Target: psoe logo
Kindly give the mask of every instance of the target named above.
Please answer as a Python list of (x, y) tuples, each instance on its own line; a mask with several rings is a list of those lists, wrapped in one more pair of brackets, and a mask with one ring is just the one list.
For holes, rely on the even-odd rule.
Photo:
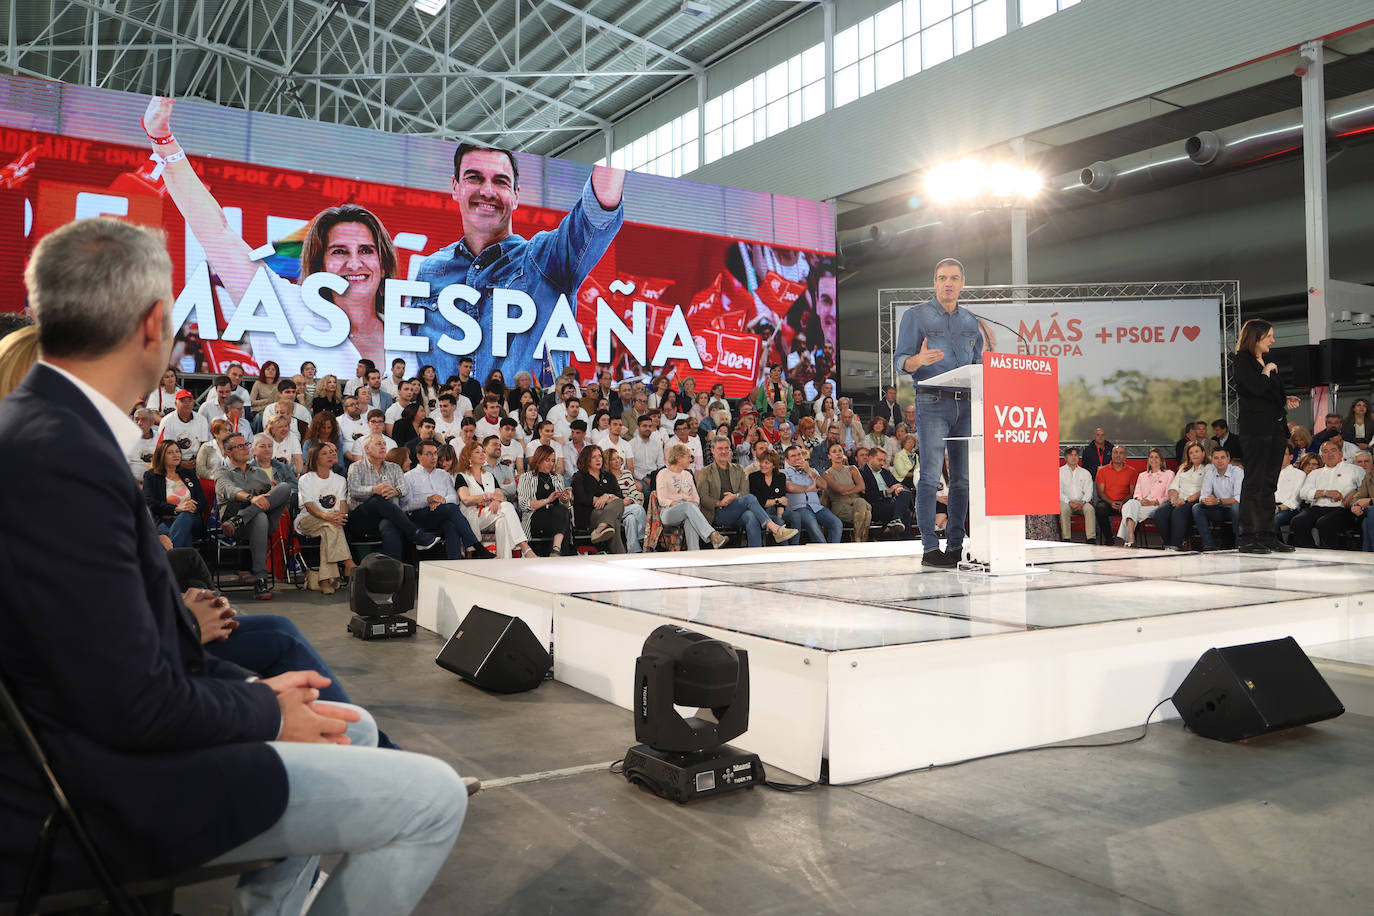
[(998, 428), (992, 436), (998, 443), (1009, 443), (1030, 444), (1043, 443), (1048, 440), (1048, 428), (1043, 409), (1035, 406), (993, 405)]

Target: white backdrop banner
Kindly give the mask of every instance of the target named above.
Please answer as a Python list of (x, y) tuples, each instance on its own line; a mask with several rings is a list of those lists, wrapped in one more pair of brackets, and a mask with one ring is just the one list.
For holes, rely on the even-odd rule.
[[(1059, 360), (1061, 438), (1066, 442), (1086, 441), (1100, 425), (1114, 442), (1172, 442), (1180, 437), (1184, 424), (1195, 419), (1210, 421), (1225, 414), (1222, 390), (1221, 299), (1215, 298), (1159, 300), (1067, 301), (1020, 304), (973, 303), (969, 311), (1017, 329), (1024, 341), (1008, 329), (982, 321), (986, 350), (1053, 357)], [(914, 395), (909, 373), (898, 374), (899, 399), (910, 404)], [(899, 303), (893, 307), (894, 336), (904, 313), (912, 305)]]

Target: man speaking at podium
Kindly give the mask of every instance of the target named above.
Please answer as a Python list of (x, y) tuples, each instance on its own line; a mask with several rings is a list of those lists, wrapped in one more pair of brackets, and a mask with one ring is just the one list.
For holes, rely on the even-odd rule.
[[(966, 389), (920, 388), (922, 381), (964, 365), (981, 364), (983, 341), (976, 318), (957, 304), (965, 282), (963, 266), (957, 259), (947, 258), (937, 262), (934, 275), (935, 297), (909, 310), (902, 316), (895, 347), (894, 368), (897, 373), (910, 373), (914, 385), (920, 473), (916, 491), (916, 514), (923, 546), (922, 566), (942, 568), (956, 567), (961, 557), (969, 502), (968, 438), (971, 434), (970, 394)], [(942, 552), (935, 532), (936, 494), (947, 453), (949, 466), (947, 548)]]

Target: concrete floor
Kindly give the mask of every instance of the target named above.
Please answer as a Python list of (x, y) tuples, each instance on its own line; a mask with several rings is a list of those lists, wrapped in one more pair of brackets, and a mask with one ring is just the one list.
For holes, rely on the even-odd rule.
[[(1347, 716), (1243, 744), (1227, 745), (1188, 735), (1176, 719), (1152, 726), (1145, 740), (1115, 748), (1036, 751), (902, 775), (868, 783), (785, 794), (761, 787), (684, 807), (661, 800), (600, 769), (488, 788), (474, 799), (454, 853), (416, 912), (427, 914), (927, 913), (931, 914), (1206, 913), (1367, 913), (1374, 909), (1374, 872), (1368, 865), (1374, 846), (1374, 718)], [(283, 589), (271, 604), (239, 607), (289, 615), (316, 645), (351, 693), (403, 747), (445, 758), (461, 773), (491, 780), (615, 761), (633, 741), (631, 714), (555, 682), (513, 697), (486, 694), (432, 664), (442, 640), (423, 630), (415, 639), (364, 643), (345, 635), (346, 602)], [(226, 884), (183, 890), (176, 909), (185, 915), (225, 913)], [(1108, 742), (1132, 735), (1123, 731), (1090, 739)]]

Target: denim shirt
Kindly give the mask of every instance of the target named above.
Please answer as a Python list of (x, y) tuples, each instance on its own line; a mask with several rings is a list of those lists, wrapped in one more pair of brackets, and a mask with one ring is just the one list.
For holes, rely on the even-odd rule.
[[(438, 295), (445, 286), (462, 282), (480, 292), (479, 302), (473, 305), (460, 299), (453, 304), (475, 319), (482, 332), (482, 342), (473, 354), (473, 376), (484, 379), (495, 368), (509, 379), (520, 371), (533, 371), (540, 365), (533, 354), (560, 295), (566, 295), (574, 317), (577, 309), (576, 291), (608, 249), (624, 220), (623, 203), (614, 210), (605, 210), (597, 199), (589, 177), (581, 197), (556, 229), (537, 233), (529, 240), (514, 234), (474, 255), (462, 239), (431, 254), (421, 264), (415, 279), (429, 283), (431, 296), (410, 302), (426, 310), (424, 324), (414, 327), (413, 334), (430, 339), (429, 352), (415, 355), (416, 361), (434, 366), (440, 380), (456, 373), (459, 357), (438, 348), (439, 338), (454, 329), (437, 311)], [(492, 356), (493, 288), (516, 290), (527, 293), (537, 306), (536, 321), (530, 331), (510, 336), (507, 357)], [(555, 376), (567, 365), (570, 353), (555, 350), (550, 356)]]
[[(909, 374), (916, 385), (924, 380), (965, 365), (981, 364), (983, 341), (977, 320), (967, 311), (957, 307), (951, 315), (933, 298), (908, 310), (903, 314), (898, 331), (894, 356), (894, 370), (897, 375)], [(910, 373), (902, 367), (905, 361), (919, 353), (924, 340), (929, 348), (943, 351), (944, 357), (936, 363), (920, 367)]]

